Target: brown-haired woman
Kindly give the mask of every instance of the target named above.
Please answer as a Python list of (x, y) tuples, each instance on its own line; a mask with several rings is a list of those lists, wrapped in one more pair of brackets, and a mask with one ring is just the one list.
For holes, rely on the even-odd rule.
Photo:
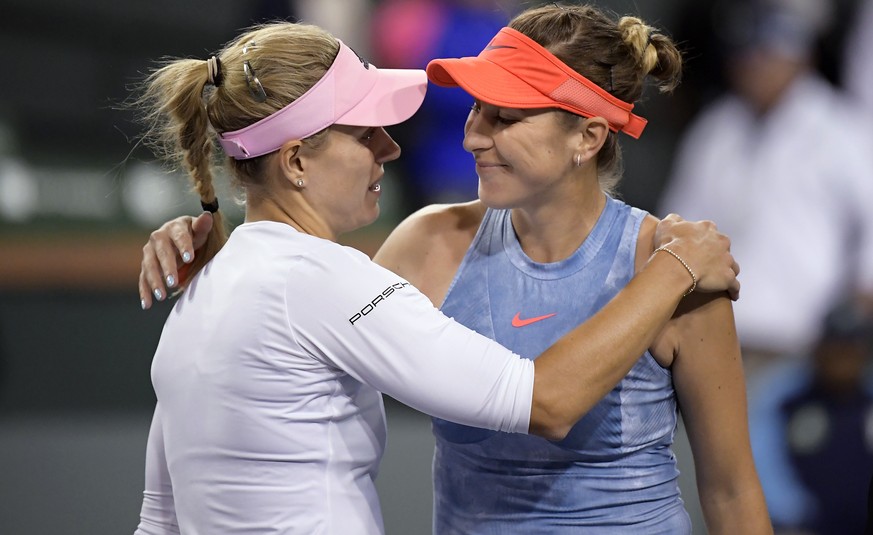
[[(464, 146), (474, 157), (479, 178), (479, 200), (466, 204), (427, 208), (408, 218), (387, 240), (374, 259), (418, 286), (445, 314), (529, 358), (597, 310), (630, 281), (657, 247), (652, 241), (657, 219), (610, 196), (621, 173), (620, 131), (638, 138), (646, 121), (632, 113), (632, 104), (641, 98), (645, 80), (653, 77), (661, 91), (669, 91), (680, 81), (682, 57), (670, 38), (635, 17), (615, 18), (593, 6), (550, 6), (524, 11), (499, 32), (477, 58), (436, 59), (427, 66), (430, 80), (440, 85), (461, 87), (475, 99), (466, 124)], [(744, 379), (729, 297), (692, 293), (624, 378), (559, 441), (484, 430), (434, 418), (434, 527), (439, 535), (502, 533), (691, 533), (691, 525), (678, 489), (676, 461), (671, 449), (680, 407), (694, 454), (701, 503), (710, 533), (772, 533), (768, 514), (750, 450)]]

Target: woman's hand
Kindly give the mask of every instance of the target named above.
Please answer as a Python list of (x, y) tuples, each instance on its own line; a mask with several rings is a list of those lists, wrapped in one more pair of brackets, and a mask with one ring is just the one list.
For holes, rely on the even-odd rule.
[(193, 261), (196, 250), (203, 246), (213, 224), (212, 213), (205, 212), (195, 218), (190, 216), (182, 216), (167, 222), (150, 234), (149, 240), (143, 248), (143, 256), (139, 281), (139, 291), (141, 299), (141, 305), (144, 310), (150, 308), (154, 299), (161, 301), (165, 299), (170, 291), (177, 286), (189, 264)]
[[(740, 268), (730, 252), (730, 239), (718, 231), (715, 224), (710, 221), (686, 221), (676, 214), (670, 214), (659, 222), (655, 231), (654, 248), (665, 247), (674, 253), (686, 264), (685, 268), (693, 272), (696, 283), (695, 291), (706, 292), (714, 292), (727, 291), (733, 301), (739, 298), (740, 283), (737, 279)], [(689, 289), (692, 285), (691, 274), (689, 275)]]

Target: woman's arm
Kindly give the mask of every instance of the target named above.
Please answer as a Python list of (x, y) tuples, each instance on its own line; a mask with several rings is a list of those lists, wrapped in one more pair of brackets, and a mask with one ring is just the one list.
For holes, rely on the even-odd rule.
[(571, 331), (537, 358), (530, 432), (560, 440), (580, 418), (621, 380), (664, 327), (684, 294), (693, 287), (699, 292), (720, 292), (727, 289), (729, 296), (739, 296), (739, 284), (736, 277), (740, 269), (729, 252), (729, 239), (718, 232), (711, 222), (687, 222), (672, 214), (660, 222), (654, 230), (654, 247), (670, 247), (682, 261), (665, 252), (655, 253), (641, 271), (602, 309), (583, 324)]
[(666, 324), (691, 282), (688, 272), (675, 258), (663, 252), (653, 255), (645, 268), (632, 279), (629, 284), (595, 315), (560, 339), (535, 360), (534, 398), (532, 405), (530, 432), (554, 440), (562, 440), (575, 423), (583, 416), (624, 377)]
[(673, 378), (682, 416), (685, 423), (694, 458), (699, 495), (708, 529), (711, 534), (769, 534), (773, 532), (751, 451), (748, 428), (745, 384), (740, 350), (735, 327), (731, 302), (725, 297), (710, 295), (691, 295), (680, 305), (668, 330), (674, 334)]
[[(343, 248), (328, 246), (312, 253), (319, 261), (296, 265), (286, 290), (286, 303), (307, 303), (307, 314), (290, 314), (288, 321), (303, 352), (422, 412), (467, 425), (516, 432), (528, 432), (558, 440), (625, 375), (667, 320), (693, 281), (683, 264), (667, 253), (656, 253), (642, 272), (597, 314), (542, 353), (535, 362), (521, 358), (495, 342), (458, 324), (435, 309), (427, 298), (400, 277)], [(691, 233), (671, 244), (701, 276), (701, 287), (725, 288), (728, 284), (718, 276), (713, 282), (708, 274), (730, 268), (718, 260), (727, 249), (725, 242), (706, 231), (698, 243), (697, 223), (684, 228)]]

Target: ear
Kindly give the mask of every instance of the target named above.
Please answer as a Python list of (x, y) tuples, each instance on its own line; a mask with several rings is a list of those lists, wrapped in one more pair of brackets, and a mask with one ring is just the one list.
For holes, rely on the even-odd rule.
[(306, 165), (305, 147), (301, 140), (292, 140), (285, 143), (280, 147), (277, 157), (279, 167), (282, 173), (283, 178), (293, 184), (299, 179), (304, 177)]
[(579, 126), (578, 132), (582, 135), (577, 137), (578, 143), (575, 153), (581, 155), (582, 159), (587, 160), (594, 158), (604, 144), (609, 132), (609, 125), (605, 118), (601, 117), (594, 117), (584, 119)]

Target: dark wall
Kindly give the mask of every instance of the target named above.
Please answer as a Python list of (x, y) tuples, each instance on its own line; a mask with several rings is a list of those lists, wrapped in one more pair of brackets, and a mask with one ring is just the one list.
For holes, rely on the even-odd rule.
[(104, 0), (1, 0), (0, 5), (0, 62), (4, 83), (0, 84), (0, 120), (10, 123), (18, 137), (18, 146), (26, 158), (77, 163), (118, 162), (131, 150), (129, 140), (137, 131), (129, 121), (130, 115), (115, 109), (127, 97), (129, 85), (141, 78), (152, 60), (165, 56), (187, 56), (204, 58), (259, 15), (258, 8), (263, 2), (241, 2), (230, 0), (193, 1), (153, 0), (146, 2), (120, 2)]
[(148, 312), (141, 311), (133, 285), (128, 292), (45, 291), (0, 293), (0, 413), (85, 410), (94, 411), (151, 410), (154, 400), (149, 373), (151, 361), (164, 321), (170, 309), (167, 303), (160, 304)]

